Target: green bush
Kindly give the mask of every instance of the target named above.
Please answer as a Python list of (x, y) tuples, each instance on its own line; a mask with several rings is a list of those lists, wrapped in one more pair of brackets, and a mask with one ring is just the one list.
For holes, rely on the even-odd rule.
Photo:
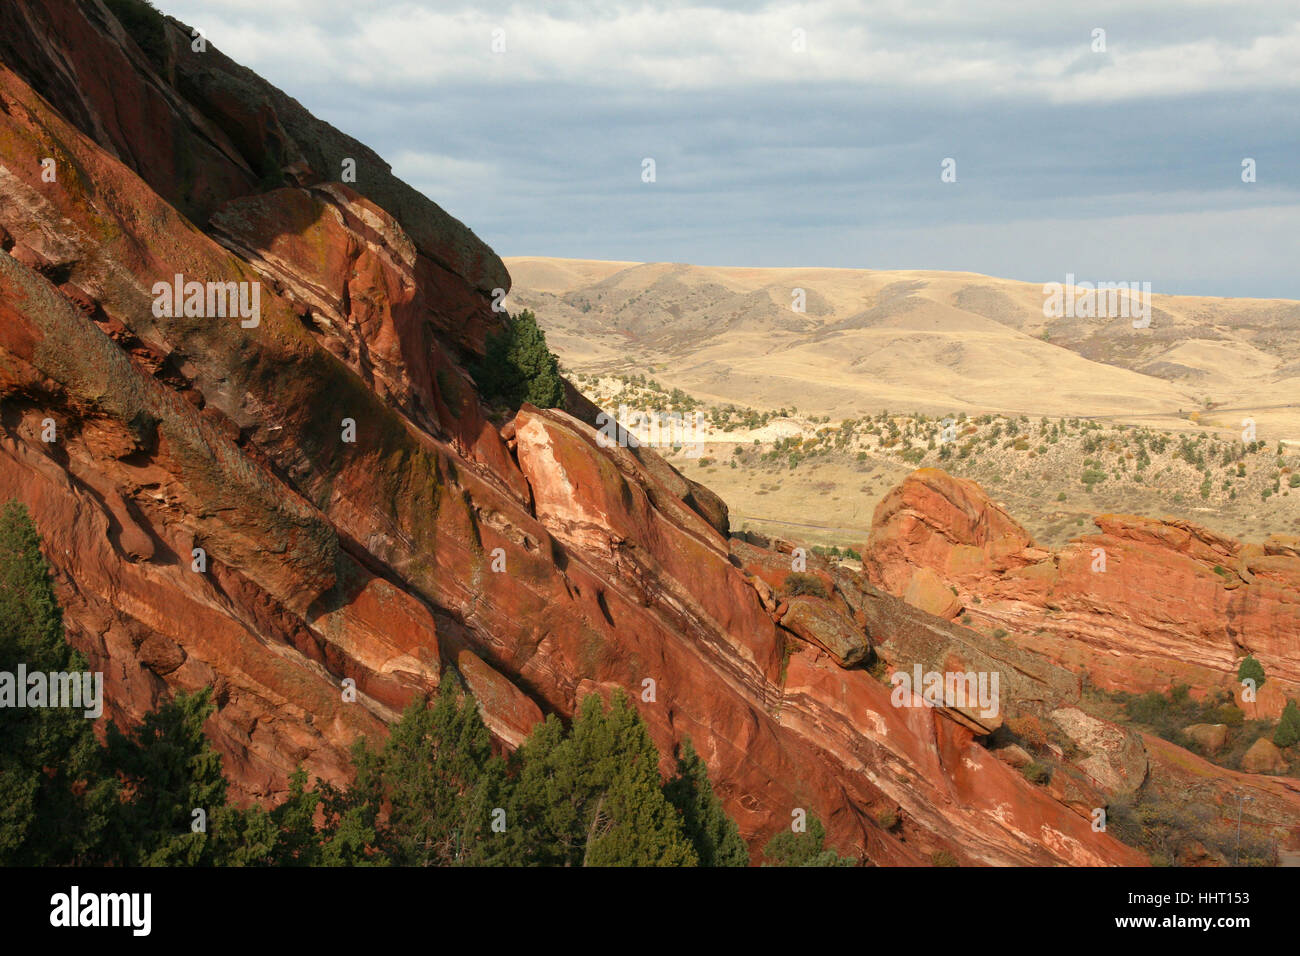
[(1231, 727), (1238, 727), (1242, 725), (1245, 717), (1244, 712), (1236, 706), (1231, 704), (1226, 704), (1213, 709), (1208, 722), (1213, 723), (1221, 723)]
[(841, 857), (834, 848), (825, 847), (825, 828), (817, 817), (809, 815), (807, 819), (807, 831), (799, 833), (785, 830), (774, 835), (763, 848), (764, 866), (795, 867), (845, 867), (858, 865), (859, 860), (855, 857)]
[(1090, 490), (1097, 484), (1106, 480), (1107, 476), (1104, 471), (1094, 468), (1086, 468), (1081, 475), (1080, 479)]
[(1022, 773), (1029, 782), (1036, 784), (1045, 784), (1050, 778), (1051, 772), (1049, 767), (1037, 761), (1032, 761), (1022, 768)]
[(484, 359), (471, 368), (471, 372), (484, 398), (490, 402), (503, 402), (514, 409), (526, 401), (540, 408), (560, 407), (563, 403), (564, 391), (557, 360), (547, 347), (544, 333), (530, 310), (525, 310), (514, 317), (508, 317), (503, 331), (488, 337)]
[(1300, 741), (1300, 709), (1294, 700), (1288, 700), (1279, 720), (1277, 728), (1273, 736), (1273, 743), (1277, 746), (1282, 748), (1291, 747)]

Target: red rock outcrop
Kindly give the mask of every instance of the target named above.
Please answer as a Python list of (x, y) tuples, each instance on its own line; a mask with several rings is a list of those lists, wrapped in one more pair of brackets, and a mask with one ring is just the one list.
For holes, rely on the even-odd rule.
[(864, 555), (864, 566), (871, 579), (894, 594), (906, 593), (915, 568), (934, 569), (945, 579), (961, 581), (1024, 565), (1023, 552), (1034, 547), (1032, 539), (1005, 510), (990, 500), (976, 482), (953, 477), (939, 469), (927, 468), (915, 471), (905, 482), (887, 494), (874, 509), (870, 547)]
[[(462, 225), (391, 176), (380, 160), (214, 50), (192, 52), (187, 28), (166, 19), (147, 55), (97, 0), (14, 0), (0, 9), (0, 431), (0, 495), (27, 503), (43, 536), (73, 641), (107, 677), (108, 719), (130, 723), (171, 690), (215, 686), (218, 708), (208, 727), (240, 794), (274, 800), (295, 764), (336, 782), (347, 777), (347, 747), (358, 734), (381, 734), (403, 704), (455, 665), (501, 744), (514, 747), (546, 710), (569, 716), (584, 693), (628, 687), (669, 764), (674, 745), (691, 736), (745, 837), (758, 847), (801, 807), (825, 820), (832, 845), (882, 864), (925, 863), (940, 849), (969, 864), (1136, 864), (1143, 855), (1092, 829), (1078, 797), (1035, 786), (980, 745), (990, 726), (956, 709), (894, 704), (890, 686), (858, 667), (875, 647), (897, 668), (913, 662), (1007, 670), (1007, 708), (1068, 708), (1076, 691), (1069, 674), (1012, 645), (997, 646), (810, 559), (827, 596), (790, 598), (780, 566), (790, 558), (727, 538), (725, 505), (644, 448), (601, 447), (588, 403), (572, 397), (567, 411), (523, 407), (503, 429), (489, 421), (466, 369), (499, 321), (490, 292), (509, 283), (499, 260)], [(155, 315), (153, 285), (179, 274), (192, 281), (259, 283), (260, 321), (246, 327), (237, 316)], [(1014, 529), (990, 510), (967, 521), (993, 529), (979, 541), (980, 568), (1012, 568)], [(356, 183), (333, 183), (341, 159), (358, 158)], [(876, 823), (881, 807), (900, 812), (900, 826)], [(41, 177), (44, 157), (55, 157), (55, 180)]]
[(899, 595), (923, 568), (956, 587), (973, 624), (1006, 629), (1014, 642), (1088, 676), (1099, 688), (1143, 692), (1185, 682), (1197, 696), (1213, 690), (1243, 691), (1236, 675), (1240, 661), (1250, 653), (1262, 663), (1268, 679), (1255, 702), (1241, 704), (1251, 716), (1278, 716), (1288, 697), (1300, 696), (1300, 559), (1287, 538), (1275, 537), (1262, 545), (1246, 545), (1179, 519), (1160, 520), (1124, 515), (1097, 516), (1098, 534), (1081, 536), (1055, 554), (1035, 547), (1027, 535), (972, 482), (952, 478), (939, 470), (925, 469), (913, 473), (881, 502), (863, 560), (870, 580)]

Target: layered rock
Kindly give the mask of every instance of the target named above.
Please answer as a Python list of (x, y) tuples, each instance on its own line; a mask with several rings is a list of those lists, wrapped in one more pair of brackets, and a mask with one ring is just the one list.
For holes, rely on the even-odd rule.
[(869, 578), (892, 593), (905, 595), (914, 579), (929, 573), (958, 590), (965, 614), (977, 625), (1006, 629), (1013, 641), (1087, 676), (1099, 687), (1137, 693), (1185, 682), (1196, 696), (1220, 689), (1243, 695), (1236, 669), (1248, 653), (1260, 661), (1268, 678), (1256, 701), (1241, 703), (1250, 716), (1277, 717), (1288, 697), (1300, 696), (1300, 558), (1287, 538), (1275, 537), (1261, 545), (1245, 545), (1182, 520), (1104, 514), (1095, 519), (1100, 533), (1079, 537), (1054, 554), (1039, 548), (978, 486), (931, 468), (914, 472), (879, 505), (863, 559)]

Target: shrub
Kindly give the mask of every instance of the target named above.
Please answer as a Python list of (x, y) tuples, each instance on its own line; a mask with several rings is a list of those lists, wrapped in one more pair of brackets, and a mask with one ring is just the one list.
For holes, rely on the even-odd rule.
[(1166, 696), (1155, 691), (1151, 691), (1128, 700), (1126, 708), (1129, 718), (1140, 723), (1156, 726), (1162, 723), (1170, 702)]
[(1238, 727), (1242, 725), (1245, 716), (1243, 711), (1234, 705), (1228, 704), (1217, 707), (1212, 713), (1210, 722), (1224, 724), (1230, 727)]
[(514, 408), (526, 402), (542, 408), (560, 407), (563, 402), (564, 392), (557, 359), (547, 348), (545, 336), (531, 310), (525, 310), (514, 317), (507, 317), (505, 328), (501, 332), (488, 337), (484, 359), (472, 367), (471, 372), (483, 395), (488, 401), (502, 401)]
[(1037, 761), (1032, 761), (1022, 768), (1022, 773), (1029, 782), (1036, 784), (1045, 784), (1050, 778), (1051, 772), (1049, 767)]
[(842, 867), (859, 865), (857, 857), (841, 857), (834, 849), (825, 845), (825, 830), (819, 819), (814, 816), (808, 816), (806, 832), (796, 833), (786, 830), (774, 835), (763, 848), (764, 866), (799, 867)]
[(1273, 743), (1277, 746), (1282, 748), (1291, 747), (1300, 741), (1300, 709), (1294, 700), (1288, 700), (1279, 720), (1277, 728), (1273, 736)]
[(943, 850), (934, 852), (931, 857), (932, 865), (938, 867), (957, 867), (960, 865), (956, 858), (950, 852)]
[(829, 594), (824, 581), (815, 574), (803, 572), (793, 572), (786, 578), (786, 594), (791, 597), (802, 595), (814, 596), (822, 598), (829, 598)]
[(1090, 490), (1097, 484), (1106, 480), (1107, 476), (1104, 471), (1094, 468), (1086, 468), (1082, 473), (1080, 479)]

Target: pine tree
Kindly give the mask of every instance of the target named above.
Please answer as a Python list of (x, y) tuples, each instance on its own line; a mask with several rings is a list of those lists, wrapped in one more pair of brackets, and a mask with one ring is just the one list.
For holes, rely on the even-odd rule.
[[(241, 862), (255, 862), (270, 846), (247, 847), (248, 853), (240, 853), (246, 824), (269, 836), (266, 822), (227, 806), (227, 788), (220, 757), (203, 733), (203, 724), (215, 708), (208, 687), (194, 693), (180, 693), (146, 716), (139, 726), (125, 732), (110, 724), (107, 736), (108, 763), (125, 778), (130, 801), (122, 806), (116, 822), (116, 852), (127, 865), (213, 865), (232, 861), (226, 858), (234, 852)], [(202, 829), (194, 829), (201, 818)]]
[(797, 833), (787, 830), (774, 835), (764, 848), (763, 853), (768, 865), (787, 867), (832, 867), (855, 866), (860, 862), (854, 857), (841, 857), (834, 849), (825, 847), (825, 828), (816, 816), (808, 816), (806, 832)]
[(1239, 666), (1238, 677), (1239, 681), (1249, 679), (1254, 680), (1256, 692), (1262, 688), (1266, 682), (1265, 673), (1261, 664), (1252, 656), (1246, 656)]
[[(81, 709), (56, 707), (18, 708), (0, 707), (0, 865), (57, 865), (98, 862), (103, 852), (102, 842), (108, 819), (117, 802), (117, 782), (105, 771), (92, 723)], [(66, 643), (61, 613), (33, 523), (22, 505), (11, 501), (0, 512), (0, 670), (16, 676), (18, 664), (25, 664), (28, 673), (79, 672), (86, 670), (86, 660)], [(14, 686), (15, 693), (24, 694), (28, 688)]]
[(677, 760), (677, 774), (665, 787), (665, 794), (681, 815), (683, 828), (693, 845), (701, 866), (748, 866), (750, 861), (748, 849), (734, 820), (727, 816), (709, 781), (707, 768), (688, 737), (683, 744)]
[[(699, 860), (685, 833), (675, 810), (664, 794), (658, 767), (660, 755), (639, 715), (622, 693), (614, 694), (609, 711), (602, 715), (609, 733), (598, 738), (611, 740), (615, 762), (608, 787), (598, 800), (599, 810), (594, 814), (584, 855), (584, 866), (695, 866)], [(575, 727), (575, 739), (579, 738), (583, 728)]]
[[(380, 801), (377, 791), (369, 782), (375, 772), (376, 757), (365, 750), (364, 741), (357, 741), (361, 748), (353, 747), (357, 766), (357, 780), (351, 788), (337, 788), (318, 780), (314, 789), (308, 789), (308, 776), (301, 764), (290, 777), (289, 795), (269, 813), (274, 834), (273, 847), (266, 862), (279, 866), (366, 866), (387, 864), (387, 858), (370, 851), (376, 842), (375, 822)], [(314, 822), (319, 810), (324, 824), (318, 828)]]
[(581, 703), (567, 736), (553, 715), (537, 728), (515, 757), (517, 780), (514, 790), (513, 812), (523, 843), (519, 853), (530, 862), (538, 865), (601, 866), (630, 865), (695, 865), (698, 861), (674, 808), (665, 797), (658, 771), (659, 754), (638, 714), (621, 691), (615, 693), (607, 710), (599, 695), (590, 695)]
[(403, 865), (464, 865), (482, 862), (492, 854), (491, 810), (494, 799), (504, 803), (505, 763), (492, 753), (491, 736), (482, 721), (474, 698), (462, 689), (454, 672), (448, 671), (432, 704), (424, 698), (413, 701), (393, 728), (382, 755), (381, 772), (383, 792), (391, 807), (387, 820), (380, 832), (380, 843), (393, 862)]
[(539, 866), (573, 865), (575, 858), (580, 862), (581, 839), (585, 836), (582, 820), (590, 793), (579, 787), (580, 769), (575, 765), (564, 727), (555, 715), (551, 714), (535, 727), (525, 742), (511, 757), (513, 786), (507, 811), (507, 834), (516, 862)]
[(320, 864), (321, 846), (324, 834), (317, 831), (315, 818), (322, 801), (321, 791), (308, 789), (308, 774), (300, 763), (289, 777), (289, 794), (270, 814), (276, 836), (269, 863), (282, 866), (312, 866)]
[(565, 397), (557, 359), (547, 347), (545, 335), (531, 310), (524, 310), (516, 316), (507, 318), (504, 330), (487, 338), (484, 360), (475, 365), (471, 371), (482, 393), (489, 401), (500, 400), (515, 408), (525, 401), (544, 408), (561, 406)]
[(1275, 745), (1282, 748), (1290, 747), (1300, 742), (1300, 709), (1295, 700), (1288, 700), (1281, 715), (1272, 739)]

